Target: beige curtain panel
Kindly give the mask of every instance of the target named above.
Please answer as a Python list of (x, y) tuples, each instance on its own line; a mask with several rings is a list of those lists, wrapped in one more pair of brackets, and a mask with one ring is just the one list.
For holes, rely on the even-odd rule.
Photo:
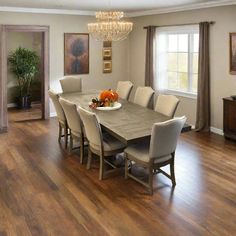
[(154, 76), (154, 72), (153, 68), (154, 64), (154, 42), (155, 38), (156, 26), (150, 26), (146, 27), (147, 32), (146, 39), (146, 55), (145, 72), (145, 86), (149, 86), (153, 88)]
[(210, 81), (209, 60), (209, 32), (210, 22), (201, 22), (199, 25), (199, 54), (198, 81), (198, 91), (197, 104), (196, 123), (195, 128), (196, 126), (196, 131), (210, 131)]

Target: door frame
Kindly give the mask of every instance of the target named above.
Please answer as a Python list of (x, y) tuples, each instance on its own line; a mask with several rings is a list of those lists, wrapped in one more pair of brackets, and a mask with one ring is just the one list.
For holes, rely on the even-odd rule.
[(49, 83), (49, 26), (29, 25), (0, 25), (0, 133), (7, 132), (8, 126), (7, 98), (7, 56), (6, 52), (7, 46), (7, 32), (37, 32), (43, 33), (42, 48), (41, 56), (43, 54), (43, 61), (42, 66), (43, 74), (43, 78), (41, 82), (41, 92), (42, 114), (42, 119), (49, 119), (49, 99), (48, 95)]

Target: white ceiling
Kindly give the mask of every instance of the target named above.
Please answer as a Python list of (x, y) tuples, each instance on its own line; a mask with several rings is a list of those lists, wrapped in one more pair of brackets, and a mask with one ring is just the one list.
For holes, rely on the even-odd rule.
[(64, 9), (71, 10), (82, 10), (91, 11), (98, 10), (113, 9), (117, 9), (125, 11), (138, 11), (149, 10), (155, 8), (171, 7), (176, 6), (189, 4), (210, 1), (208, 0), (0, 0), (0, 5), (3, 6), (19, 7), (36, 8)]
[(14, 8), (23, 8), (46, 9), (71, 10), (76, 11), (86, 11), (109, 10), (115, 9), (120, 10), (130, 13), (148, 11), (152, 11), (156, 9), (160, 10), (165, 9), (184, 9), (193, 7), (200, 8), (205, 6), (224, 5), (229, 5), (232, 1), (232, 3), (236, 3), (236, 1), (228, 0), (0, 0), (0, 8), (4, 9), (5, 8), (9, 9)]

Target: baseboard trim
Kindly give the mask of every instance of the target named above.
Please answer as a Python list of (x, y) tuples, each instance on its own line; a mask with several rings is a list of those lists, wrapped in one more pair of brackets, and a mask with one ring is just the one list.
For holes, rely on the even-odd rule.
[(57, 116), (56, 112), (51, 112), (50, 115), (50, 117), (56, 117)]
[[(210, 127), (210, 132), (223, 136), (224, 134), (223, 130), (213, 127)], [(196, 129), (195, 128), (195, 125), (193, 125), (189, 124), (192, 126), (192, 130)]]
[(224, 135), (224, 134), (223, 130), (213, 127), (210, 127), (210, 131), (213, 133), (218, 134), (222, 136)]
[(7, 103), (7, 108), (13, 108), (17, 107), (17, 104), (15, 103), (9, 103), (8, 105)]

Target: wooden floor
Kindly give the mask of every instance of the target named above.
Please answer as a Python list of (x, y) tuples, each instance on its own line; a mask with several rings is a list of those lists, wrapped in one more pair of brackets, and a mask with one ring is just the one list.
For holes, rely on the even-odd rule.
[(174, 190), (171, 189), (171, 183), (166, 177), (159, 175), (154, 178), (155, 191), (153, 196), (149, 196), (142, 186), (130, 179), (126, 180), (120, 175), (102, 181), (98, 181), (98, 166), (96, 162), (91, 170), (87, 171), (84, 165), (79, 165), (79, 157), (75, 151), (71, 156), (57, 143), (57, 135), (58, 129), (56, 119), (51, 119), (47, 121), (17, 122), (10, 122), (9, 132), (5, 134), (0, 134), (0, 235), (63, 235), (67, 236), (82, 235), (177, 235), (185, 236), (194, 235), (236, 235), (236, 142), (226, 141), (220, 136), (189, 132), (181, 135), (176, 155), (176, 172), (177, 184)]
[(25, 109), (9, 108), (8, 111), (8, 119), (10, 122), (15, 121), (13, 122), (18, 122), (30, 120), (34, 120), (41, 119), (42, 117), (42, 111), (41, 104), (32, 104), (30, 109)]

